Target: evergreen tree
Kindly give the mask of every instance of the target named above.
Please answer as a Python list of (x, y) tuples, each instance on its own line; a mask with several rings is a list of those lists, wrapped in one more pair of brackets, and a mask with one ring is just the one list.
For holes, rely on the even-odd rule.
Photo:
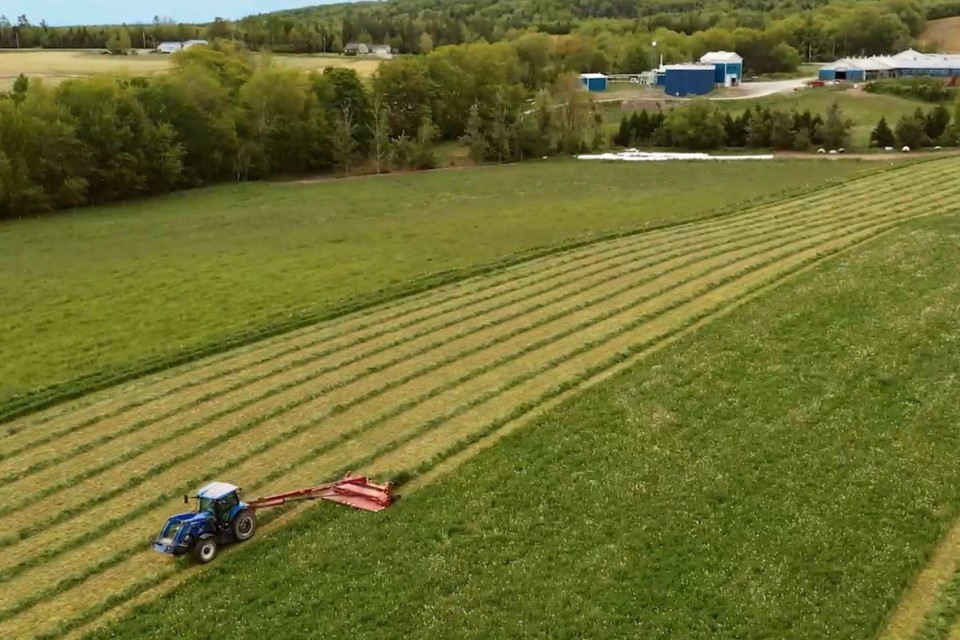
[(615, 146), (624, 147), (628, 147), (632, 146), (632, 138), (633, 131), (631, 125), (632, 117), (623, 116), (621, 119), (620, 125), (617, 132), (612, 139)]
[(838, 101), (835, 100), (829, 107), (821, 125), (818, 126), (818, 134), (824, 144), (834, 149), (841, 148), (847, 146), (853, 124), (851, 120), (845, 118), (839, 105)]
[(484, 129), (484, 123), (480, 113), (479, 103), (477, 101), (471, 106), (468, 118), (466, 132), (460, 141), (469, 149), (469, 157), (476, 163), (481, 163), (487, 159), (489, 150)]
[(936, 141), (942, 138), (950, 125), (951, 117), (949, 110), (942, 104), (937, 106), (926, 115), (925, 122), (925, 132), (931, 141)]
[(881, 117), (870, 137), (870, 142), (871, 146), (883, 148), (891, 147), (896, 143), (896, 139), (885, 118)]

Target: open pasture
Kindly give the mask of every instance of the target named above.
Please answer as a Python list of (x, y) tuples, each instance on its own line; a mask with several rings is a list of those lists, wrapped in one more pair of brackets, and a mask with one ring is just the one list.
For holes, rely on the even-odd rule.
[(551, 162), (310, 184), (252, 184), (212, 188), (141, 202), (0, 224), (0, 323), (5, 327), (0, 344), (0, 415), (10, 397), (61, 382), (72, 389), (71, 381), (83, 376), (110, 375), (136, 368), (145, 360), (162, 363), (212, 345), (216, 348), (267, 327), (299, 325), (363, 298), (375, 299), (482, 268), (502, 260), (608, 234), (698, 218), (754, 198), (770, 197), (873, 169), (869, 164), (778, 163), (621, 166), (576, 162)]
[[(125, 74), (141, 76), (167, 72), (171, 64), (169, 56), (140, 51), (138, 55), (123, 56), (101, 55), (98, 50), (26, 50), (22, 51), (0, 50), (0, 90), (7, 90), (21, 73), (33, 78), (41, 78), (45, 83), (56, 84), (70, 78), (87, 77), (100, 74)], [(353, 68), (363, 77), (371, 75), (379, 65), (380, 60), (371, 58), (346, 57), (334, 55), (271, 55), (271, 59), (279, 65), (290, 66), (304, 71), (321, 70), (327, 67), (342, 67)]]
[[(176, 585), (195, 570), (147, 550), (147, 542), (168, 515), (179, 508), (177, 496), (214, 477), (239, 484), (252, 496), (318, 482), (349, 469), (377, 476), (415, 478), (460, 462), (491, 441), (573, 393), (651, 354), (810, 266), (923, 216), (956, 212), (960, 160), (946, 159), (903, 167), (730, 215), (590, 244), (387, 303), (363, 312), (328, 321), (118, 387), (9, 423), (0, 444), (0, 501), (5, 513), (0, 546), (0, 637), (76, 633)], [(710, 405), (709, 415), (724, 415), (722, 402)], [(488, 484), (486, 500), (496, 499), (497, 486)], [(352, 537), (367, 535), (356, 519)], [(571, 609), (558, 599), (555, 610)]]

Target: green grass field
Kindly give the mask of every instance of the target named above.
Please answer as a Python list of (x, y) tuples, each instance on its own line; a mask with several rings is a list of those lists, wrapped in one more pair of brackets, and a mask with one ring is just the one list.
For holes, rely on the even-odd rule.
[[(873, 639), (960, 508), (957, 372), (960, 367), (960, 264), (954, 259), (960, 236), (957, 202), (941, 198), (925, 209), (916, 196), (922, 183), (956, 178), (956, 161), (941, 161), (921, 170), (813, 198), (744, 214), (745, 231), (766, 218), (795, 223), (812, 211), (852, 216), (847, 224), (866, 225), (878, 215), (906, 216), (867, 243), (812, 266), (777, 288), (652, 352), (620, 374), (561, 404), (434, 483), (418, 487), (389, 512), (376, 516), (330, 506), (310, 509), (305, 516), (225, 556), (152, 604), (144, 604), (92, 638), (326, 637), (445, 638), (583, 637)], [(956, 616), (955, 586), (951, 583), (938, 610)], [(402, 455), (373, 467), (399, 470)], [(99, 579), (91, 582), (89, 597), (109, 587)], [(551, 377), (558, 385), (566, 365), (557, 363)], [(812, 232), (796, 229), (794, 238), (812, 241)]]
[(126, 205), (80, 211), (0, 224), (0, 322), (5, 326), (0, 346), (0, 404), (15, 395), (84, 376), (122, 372), (146, 359), (163, 360), (267, 327), (302, 323), (363, 296), (378, 297), (435, 274), (493, 263), (517, 254), (614, 232), (697, 218), (733, 203), (812, 185), (866, 170), (863, 164), (796, 163), (655, 165), (631, 166), (562, 162), (306, 184), (263, 184), (221, 187)]

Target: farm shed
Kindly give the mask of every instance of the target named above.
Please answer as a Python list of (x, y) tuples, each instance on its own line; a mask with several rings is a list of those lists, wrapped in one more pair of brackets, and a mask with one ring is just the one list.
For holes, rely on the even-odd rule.
[(940, 77), (960, 76), (960, 55), (940, 54), (925, 54), (909, 49), (892, 56), (857, 57), (842, 59), (821, 68), (819, 72), (819, 79), (823, 81), (862, 81), (883, 78), (917, 76)]
[(710, 93), (714, 88), (715, 69), (713, 65), (690, 64), (666, 65), (664, 86), (666, 95), (680, 97), (690, 95), (705, 95)]
[(579, 76), (581, 82), (588, 91), (595, 92), (599, 92), (606, 91), (607, 87), (607, 78), (604, 74), (596, 73), (582, 73)]
[(722, 86), (726, 87), (737, 86), (742, 83), (743, 65), (743, 58), (734, 52), (718, 51), (707, 53), (700, 58), (700, 63), (714, 65), (714, 84), (718, 86)]

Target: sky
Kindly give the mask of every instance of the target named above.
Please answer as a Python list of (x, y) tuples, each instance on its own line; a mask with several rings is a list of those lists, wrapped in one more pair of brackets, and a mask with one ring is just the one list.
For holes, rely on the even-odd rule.
[(168, 17), (178, 22), (208, 22), (217, 16), (229, 19), (238, 19), (248, 15), (286, 9), (330, 3), (335, 0), (118, 0), (4, 0), (0, 5), (0, 11), (12, 21), (22, 14), (26, 14), (32, 24), (38, 24), (42, 19), (52, 26), (134, 23), (151, 22), (155, 16)]

